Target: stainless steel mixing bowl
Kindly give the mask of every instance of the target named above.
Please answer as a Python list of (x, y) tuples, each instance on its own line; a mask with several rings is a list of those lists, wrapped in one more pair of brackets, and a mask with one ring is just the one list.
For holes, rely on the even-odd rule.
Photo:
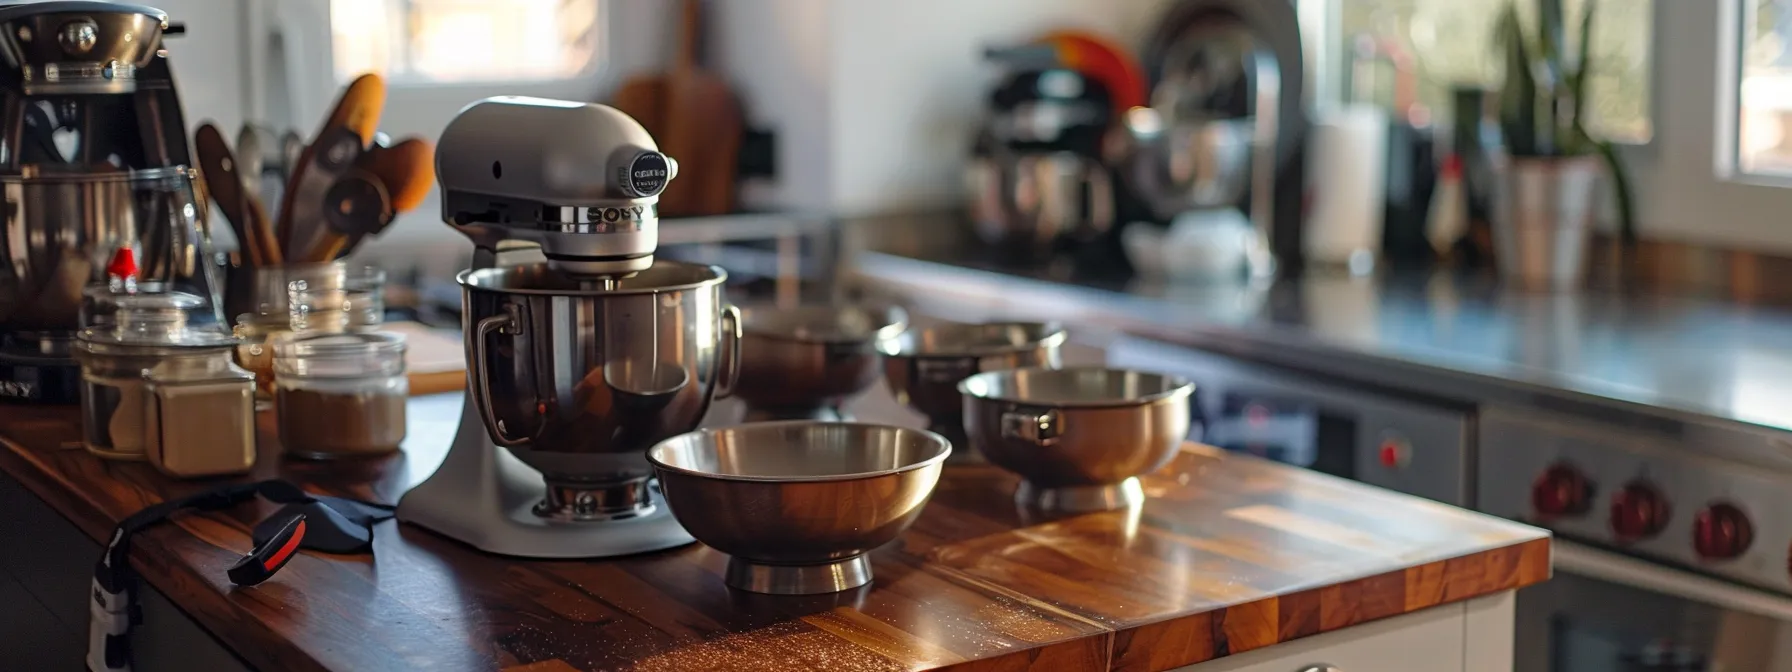
[(105, 284), (106, 267), (119, 247), (134, 248), (142, 282), (159, 281), (168, 289), (210, 299), (214, 309), (200, 321), (222, 322), (221, 276), (215, 264), (207, 263), (211, 245), (200, 227), (202, 208), (193, 191), (193, 172), (185, 166), (129, 172), (0, 177), (8, 208), (0, 243), (0, 325), (7, 331), (72, 332), (78, 328), (84, 289), (93, 284)]
[(581, 280), (555, 272), (544, 263), (461, 272), (470, 392), (493, 441), (539, 472), (547, 482), (547, 498), (535, 510), (544, 517), (581, 520), (628, 518), (651, 513), (651, 469), (642, 453), (654, 443), (697, 427), (713, 396), (726, 396), (738, 374), (739, 312), (723, 302), (724, 271), (715, 267), (660, 260), (639, 274), (615, 281)]
[(964, 424), (970, 441), (989, 461), (1023, 477), (1015, 499), (1023, 505), (1049, 510), (1080, 512), (1123, 508), (1143, 501), (1143, 492), (1137, 477), (1159, 469), (1173, 458), (1190, 428), (1190, 401), (1195, 386), (1184, 379), (1147, 372), (1097, 368), (1040, 369), (1031, 368), (983, 373), (964, 379), (957, 387), (963, 394)]
[(846, 420), (838, 405), (873, 385), (881, 374), (881, 362), (876, 343), (900, 335), (907, 327), (907, 314), (899, 308), (847, 305), (811, 305), (786, 308), (771, 306), (747, 307), (742, 310), (741, 380), (735, 395), (749, 404), (748, 420), (808, 419)]
[(1061, 364), (1060, 349), (1068, 336), (1060, 326), (1050, 323), (1013, 322), (978, 324), (949, 324), (908, 331), (895, 338), (884, 340), (877, 345), (885, 357), (885, 376), (891, 390), (899, 401), (929, 418), (930, 430), (945, 436), (961, 449), (954, 461), (973, 459), (974, 455), (963, 439), (962, 404), (957, 386), (964, 378), (980, 372), (1029, 367), (1058, 368)]
[(871, 582), (872, 569), (864, 554), (895, 539), (918, 517), (937, 483), (952, 446), (943, 437), (927, 431), (875, 424), (788, 421), (747, 424), (692, 432), (663, 441), (648, 451), (673, 514), (694, 538), (730, 556), (725, 583), (746, 591), (780, 594), (813, 594), (846, 590)]

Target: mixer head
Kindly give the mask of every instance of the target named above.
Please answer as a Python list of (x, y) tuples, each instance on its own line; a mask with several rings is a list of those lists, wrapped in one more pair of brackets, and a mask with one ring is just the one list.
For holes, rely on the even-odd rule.
[(603, 105), (521, 97), (495, 97), (476, 102), (463, 109), (442, 133), (436, 151), (437, 173), (442, 191), (444, 220), (486, 250), (495, 250), (503, 240), (524, 240), (540, 244), (551, 268), (570, 275), (597, 278), (626, 276), (650, 267), (657, 244), (657, 198), (677, 172), (677, 162), (658, 151), (656, 142), (636, 120), (613, 108)]

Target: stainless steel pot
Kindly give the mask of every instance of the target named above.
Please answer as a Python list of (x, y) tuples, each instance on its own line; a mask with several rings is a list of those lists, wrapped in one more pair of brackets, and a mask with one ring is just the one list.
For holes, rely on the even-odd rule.
[(964, 439), (959, 381), (979, 372), (1029, 367), (1056, 368), (1061, 365), (1060, 351), (1068, 333), (1056, 323), (1018, 323), (950, 324), (911, 330), (879, 344), (879, 350), (885, 355), (885, 380), (898, 401), (929, 417), (930, 430), (945, 436), (960, 448), (955, 461), (975, 460)]
[(655, 443), (697, 427), (712, 398), (729, 395), (739, 372), (740, 320), (738, 310), (723, 303), (722, 286), (727, 274), (717, 267), (660, 260), (639, 274), (618, 280), (582, 281), (553, 271), (544, 263), (461, 272), (470, 392), (493, 441), (542, 474), (547, 483), (547, 498), (536, 511), (546, 517), (584, 520), (632, 517), (651, 510), (650, 469), (642, 453)]
[(963, 396), (964, 426), (971, 443), (991, 462), (1023, 477), (1015, 499), (1022, 505), (1049, 510), (1075, 512), (1118, 509), (1143, 502), (1144, 493), (1137, 477), (1161, 468), (1172, 459), (1189, 432), (1192, 383), (1176, 377), (1136, 371), (1097, 368), (1033, 369), (985, 372), (965, 379), (957, 386)]
[(8, 331), (72, 332), (80, 327), (79, 318), (85, 287), (106, 282), (106, 267), (119, 247), (135, 249), (142, 282), (160, 281), (167, 290), (192, 294), (213, 301), (208, 319), (222, 324), (220, 270), (208, 260), (211, 245), (200, 227), (201, 208), (194, 195), (191, 169), (177, 167), (130, 172), (0, 177), (0, 187), (6, 201), (5, 229), (0, 241), (0, 327)]
[(1060, 238), (1081, 239), (1104, 232), (1112, 226), (1115, 216), (1115, 195), (1106, 167), (1094, 159), (1068, 151), (1032, 152), (1001, 149), (991, 155), (971, 158), (965, 177), (972, 200), (971, 214), (977, 235), (985, 242), (1025, 254), (1046, 253)]
[(907, 314), (899, 308), (846, 305), (811, 305), (786, 308), (771, 306), (748, 307), (742, 310), (743, 334), (741, 383), (736, 395), (749, 404), (748, 420), (799, 419), (846, 420), (839, 404), (874, 385), (883, 371), (876, 343), (897, 336), (907, 328)]

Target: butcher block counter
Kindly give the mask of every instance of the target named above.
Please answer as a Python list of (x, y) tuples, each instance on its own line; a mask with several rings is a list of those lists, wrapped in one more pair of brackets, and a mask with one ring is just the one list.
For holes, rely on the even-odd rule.
[[(1408, 632), (1372, 643), (1418, 671), (1510, 668), (1510, 651), (1461, 652), (1478, 603), (1506, 602), (1483, 610), (1510, 647), (1511, 591), (1550, 577), (1550, 540), (1544, 531), (1302, 470), (1190, 444), (1171, 465), (1144, 481), (1150, 501), (1136, 510), (1047, 519), (1015, 510), (1013, 477), (988, 465), (950, 466), (921, 519), (897, 541), (872, 554), (875, 582), (866, 589), (818, 597), (773, 597), (729, 591), (722, 582), (725, 557), (700, 545), (628, 558), (590, 561), (522, 561), (489, 555), (406, 523), (379, 523), (372, 556), (330, 556), (304, 551), (267, 584), (233, 590), (224, 571), (250, 548), (248, 529), (275, 508), (261, 501), (223, 513), (189, 514), (138, 535), (132, 559), (142, 578), (248, 666), (269, 670), (883, 670), (1165, 670), (1221, 659), (1195, 670), (1283, 670), (1322, 658), (1359, 633)], [(0, 406), (0, 469), (93, 540), (104, 539), (120, 519), (148, 505), (217, 485), (160, 478), (148, 465), (101, 461), (82, 450), (76, 409)], [(412, 400), (411, 429), (404, 453), (370, 461), (324, 464), (280, 459), (265, 416), (256, 478), (285, 477), (317, 492), (392, 502), (439, 465), (457, 423), (459, 397), (439, 396)], [(1422, 658), (1446, 640), (1456, 643), (1442, 658)], [(1242, 664), (1284, 650), (1294, 657)]]

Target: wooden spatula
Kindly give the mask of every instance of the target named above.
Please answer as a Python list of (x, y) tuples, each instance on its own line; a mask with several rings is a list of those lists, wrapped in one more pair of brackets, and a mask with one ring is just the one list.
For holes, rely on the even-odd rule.
[(245, 191), (237, 162), (221, 132), (214, 125), (203, 124), (196, 130), (194, 148), (207, 185), (207, 192), (219, 206), (238, 237), (239, 243), (255, 265), (279, 264), (283, 261), (280, 251), (274, 243), (271, 227), (258, 199)]
[(699, 49), (702, 38), (702, 0), (684, 0), (680, 28), (680, 44), (674, 66), (665, 79), (664, 112), (664, 134), (656, 134), (661, 150), (680, 162), (678, 175), (661, 195), (659, 209), (663, 216), (693, 216), (725, 214), (735, 209), (736, 169), (744, 123), (737, 99), (724, 81), (712, 72), (702, 68), (699, 59)]

